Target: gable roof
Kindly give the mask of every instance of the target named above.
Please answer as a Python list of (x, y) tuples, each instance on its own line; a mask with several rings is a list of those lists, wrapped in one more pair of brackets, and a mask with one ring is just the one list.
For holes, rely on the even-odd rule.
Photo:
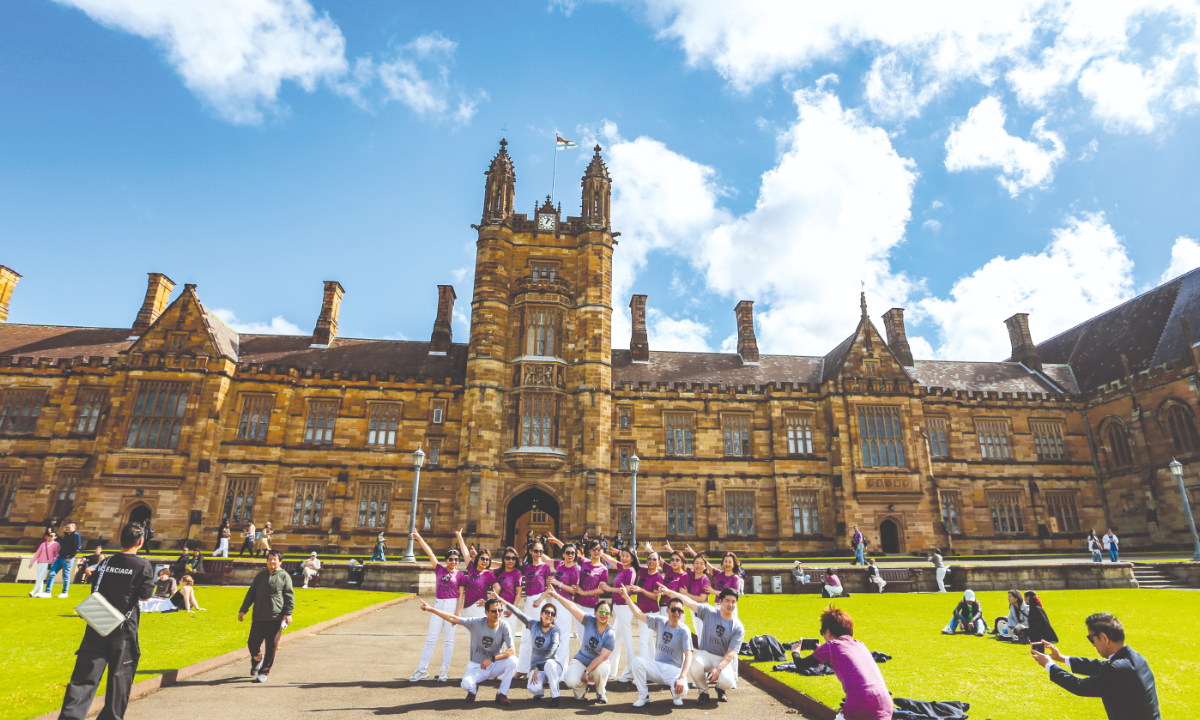
[(1045, 365), (1041, 375), (1020, 363), (1006, 362), (973, 362), (917, 360), (912, 371), (916, 381), (920, 386), (944, 388), (953, 390), (1041, 393), (1079, 392), (1067, 365)]
[(821, 357), (761, 355), (759, 364), (745, 364), (737, 354), (650, 351), (648, 363), (633, 363), (630, 350), (612, 350), (612, 382), (616, 387), (626, 383), (636, 386), (644, 382), (654, 385), (660, 383), (715, 383), (723, 385), (761, 385), (773, 382), (807, 383), (814, 385), (821, 383)]
[(91, 328), (63, 326), (0, 324), (0, 356), (64, 359), (79, 357), (88, 358), (92, 357), (113, 358), (133, 345), (128, 328)]

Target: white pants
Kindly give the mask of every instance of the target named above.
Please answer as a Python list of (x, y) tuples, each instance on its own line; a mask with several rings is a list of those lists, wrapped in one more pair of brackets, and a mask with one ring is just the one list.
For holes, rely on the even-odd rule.
[(307, 586), (311, 578), (319, 574), (319, 570), (316, 570), (306, 566), (302, 570), (303, 575), (304, 579), (304, 585)]
[(544, 696), (543, 688), (543, 681), (549, 686), (550, 696), (558, 699), (560, 692), (559, 684), (562, 677), (563, 669), (556, 659), (550, 659), (545, 662), (543, 670), (536, 672), (538, 677), (534, 678), (532, 669), (527, 685), (528, 690), (536, 697)]
[(507, 695), (509, 691), (513, 677), (516, 672), (517, 662), (515, 658), (510, 657), (493, 662), (485, 669), (477, 662), (467, 662), (461, 683), (461, 688), (473, 694), (477, 692), (479, 682), (501, 676), (501, 684), (498, 692), (502, 695)]
[(877, 585), (881, 593), (887, 583), (881, 576), (869, 576), (869, 581)]
[(702, 636), (702, 621), (694, 612), (689, 609), (688, 611), (696, 637), (698, 638)]
[[(616, 642), (609, 659), (610, 677), (632, 677), (632, 662), (636, 655), (634, 650), (632, 629), (633, 615), (632, 611), (628, 605), (614, 605), (614, 610)], [(626, 658), (626, 669), (624, 674), (619, 673), (619, 669), (623, 647)]]
[[(692, 682), (700, 692), (706, 692), (708, 688), (707, 674), (719, 665), (723, 658), (714, 655), (706, 651), (701, 650), (694, 652), (689, 674)], [(736, 659), (721, 671), (715, 683), (717, 688), (727, 691), (733, 688), (736, 678), (735, 669), (738, 663)]]
[[(555, 625), (559, 628), (560, 638), (560, 644), (555, 656), (559, 668), (558, 675), (561, 679), (563, 669), (568, 666), (571, 656), (570, 650), (572, 629), (573, 625), (578, 626), (575, 622), (573, 615), (564, 608), (561, 603), (552, 601), (556, 609)], [(581, 625), (579, 634), (582, 639), (582, 629)], [(540, 615), (535, 616), (540, 620)], [(542, 608), (538, 608), (539, 613)]]
[[(645, 622), (638, 621), (639, 629), (639, 651), (637, 656), (643, 658), (652, 659), (654, 651), (654, 633)], [(632, 659), (629, 665), (632, 672)]]
[(948, 571), (948, 568), (943, 567), (939, 568), (935, 568), (935, 573), (937, 584), (939, 588), (939, 592), (943, 593), (947, 592), (944, 582), (944, 579)]
[(139, 610), (143, 613), (158, 613), (175, 611), (177, 609), (170, 599), (156, 598), (151, 598), (139, 601)]
[[(433, 655), (439, 633), (443, 635), (444, 646), (441, 670), (448, 671), (452, 658), (455, 640), (455, 625), (436, 615), (431, 614), (427, 638), (417, 670), (426, 670)], [(453, 598), (435, 599), (434, 608), (444, 612), (453, 614), (457, 608), (457, 599)]]
[(221, 557), (228, 558), (229, 552), (229, 538), (220, 538), (217, 550), (213, 553), (212, 557)]
[(651, 681), (668, 685), (673, 698), (681, 698), (687, 695), (688, 685), (686, 678), (684, 680), (682, 693), (676, 696), (674, 685), (681, 672), (681, 668), (665, 663), (637, 658), (633, 667), (634, 682), (639, 692), (640, 697), (649, 697), (648, 685)]
[(836, 586), (824, 585), (824, 588), (827, 594), (832, 597), (836, 597), (840, 595), (843, 591), (843, 586)]
[(50, 564), (48, 563), (36, 563), (36, 578), (33, 589), (30, 593), (30, 597), (43, 591), (44, 587), (44, 580)]
[[(582, 699), (587, 691), (587, 683), (583, 681), (582, 677), (587, 668), (577, 659), (573, 658), (570, 663), (562, 680), (565, 685), (571, 689), (576, 699)], [(589, 676), (595, 684), (598, 696), (606, 697), (606, 688), (609, 677), (609, 667), (607, 662), (601, 662)]]
[[(530, 630), (526, 627), (523, 627), (521, 632), (520, 643), (518, 654), (518, 668), (517, 672), (524, 673), (528, 673), (530, 669), (532, 648), (530, 644), (532, 642)], [(536, 597), (525, 597), (522, 610), (525, 615), (530, 618), (539, 618), (540, 606), (534, 609), (533, 604)], [(570, 638), (563, 638), (564, 643)], [(559, 608), (560, 613), (563, 608)]]

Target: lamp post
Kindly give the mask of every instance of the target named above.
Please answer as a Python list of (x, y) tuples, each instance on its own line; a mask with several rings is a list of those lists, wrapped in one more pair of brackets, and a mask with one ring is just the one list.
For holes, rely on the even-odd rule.
[(1174, 458), (1169, 466), (1170, 471), (1175, 477), (1178, 482), (1182, 497), (1185, 512), (1194, 541), (1194, 550), (1193, 561), (1200, 561), (1200, 540), (1190, 506), (1183, 480), (1183, 466)]
[(637, 551), (637, 502), (636, 496), (637, 490), (637, 475), (640, 464), (640, 460), (635, 453), (629, 460), (629, 466), (632, 472), (632, 488), (631, 511), (631, 547), (635, 554)]
[(419, 473), (425, 459), (425, 453), (418, 447), (413, 455), (414, 479), (411, 506), (409, 534), (408, 540), (404, 556), (401, 558), (401, 562), (408, 562), (415, 563), (416, 559), (414, 553), (414, 541), (411, 534), (415, 531), (419, 485)]

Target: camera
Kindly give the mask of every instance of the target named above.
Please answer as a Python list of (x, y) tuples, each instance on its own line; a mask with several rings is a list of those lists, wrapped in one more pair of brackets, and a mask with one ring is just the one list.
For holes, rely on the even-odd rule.
[(1031, 647), (1034, 651), (1045, 654), (1046, 650), (1046, 643), (1043, 641), (1039, 641), (1031, 643)]

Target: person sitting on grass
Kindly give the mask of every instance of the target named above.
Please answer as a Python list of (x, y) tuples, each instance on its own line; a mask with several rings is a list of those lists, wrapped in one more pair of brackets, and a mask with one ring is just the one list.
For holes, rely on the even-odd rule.
[(876, 585), (879, 593), (883, 593), (885, 587), (887, 583), (880, 575), (879, 569), (876, 565), (874, 558), (867, 558), (868, 568), (868, 581)]
[(1021, 591), (1014, 589), (1009, 589), (1007, 598), (1009, 605), (1007, 618), (998, 618), (994, 629), (999, 639), (1009, 641), (1013, 640), (1027, 629), (1029, 606), (1023, 601)]
[(199, 606), (194, 591), (194, 580), (191, 575), (184, 574), (179, 582), (178, 590), (169, 598), (177, 610), (185, 610), (190, 613), (196, 610), (207, 610)]
[(849, 594), (845, 592), (840, 580), (836, 574), (833, 568), (828, 568), (825, 572), (825, 577), (823, 587), (822, 597), (828, 598), (839, 597), (849, 597)]
[(973, 590), (967, 589), (963, 595), (963, 599), (955, 608), (951, 622), (942, 630), (942, 634), (953, 635), (960, 625), (965, 632), (973, 632), (978, 636), (983, 636), (986, 632), (986, 622), (984, 621), (980, 603), (976, 598)]
[(893, 702), (877, 663), (865, 645), (853, 637), (854, 624), (852, 618), (844, 611), (831, 604), (821, 615), (821, 636), (826, 640), (807, 656), (795, 661), (795, 670), (813, 669), (825, 663), (831, 666), (845, 693), (844, 706), (838, 716), (839, 720), (890, 720), (893, 715)]
[(139, 603), (141, 612), (153, 613), (160, 612), (172, 612), (177, 609), (170, 599), (175, 594), (177, 587), (177, 581), (171, 577), (171, 571), (165, 567), (158, 571), (155, 587), (155, 592), (152, 597)]
[(1025, 598), (1028, 608), (1028, 626), (1022, 636), (1028, 642), (1039, 642), (1046, 641), (1057, 643), (1059, 639), (1051, 625), (1041, 601), (1036, 592), (1029, 590), (1025, 594)]

